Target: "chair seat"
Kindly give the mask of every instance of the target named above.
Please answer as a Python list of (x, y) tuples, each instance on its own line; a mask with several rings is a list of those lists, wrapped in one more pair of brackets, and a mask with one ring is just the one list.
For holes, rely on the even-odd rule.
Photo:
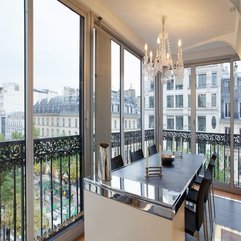
[(200, 185), (202, 181), (203, 177), (204, 176), (197, 176), (195, 179), (194, 183)]
[(194, 212), (191, 210), (187, 208), (185, 208), (185, 232), (193, 236), (195, 236), (197, 231), (196, 228), (196, 219), (195, 212)]
[(186, 201), (193, 202), (191, 203), (196, 203), (198, 198), (198, 191), (195, 189), (191, 188), (189, 191), (187, 196), (186, 197)]

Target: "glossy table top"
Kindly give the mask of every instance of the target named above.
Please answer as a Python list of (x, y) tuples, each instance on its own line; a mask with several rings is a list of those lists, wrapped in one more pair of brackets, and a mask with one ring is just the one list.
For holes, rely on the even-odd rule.
[[(85, 190), (93, 192), (99, 195), (104, 196), (129, 205), (134, 206), (145, 211), (170, 219), (172, 219), (186, 196), (186, 190), (205, 161), (205, 156), (201, 155), (185, 154), (181, 157), (175, 157), (175, 160), (171, 166), (163, 166), (162, 171), (163, 175), (161, 176), (146, 177), (145, 174), (146, 160), (144, 159), (132, 163), (112, 172), (112, 181), (102, 181), (96, 176), (85, 178), (84, 183)], [(158, 166), (160, 163), (160, 156), (158, 153), (149, 157), (148, 162), (149, 166)]]

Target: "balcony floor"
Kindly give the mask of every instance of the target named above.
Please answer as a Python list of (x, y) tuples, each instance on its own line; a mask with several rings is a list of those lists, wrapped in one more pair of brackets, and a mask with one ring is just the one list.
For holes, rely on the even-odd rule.
[[(215, 226), (216, 239), (220, 241), (229, 241), (227, 240), (237, 241), (241, 240), (241, 236), (239, 236), (241, 233), (241, 225), (240, 221), (241, 213), (241, 195), (232, 194), (220, 191), (215, 190), (215, 195), (216, 195), (215, 199), (216, 209), (216, 228)], [(186, 235), (186, 241), (192, 241), (196, 240), (196, 239), (188, 235)], [(74, 241), (85, 241), (84, 236), (84, 234)], [(201, 237), (203, 232), (201, 229)]]

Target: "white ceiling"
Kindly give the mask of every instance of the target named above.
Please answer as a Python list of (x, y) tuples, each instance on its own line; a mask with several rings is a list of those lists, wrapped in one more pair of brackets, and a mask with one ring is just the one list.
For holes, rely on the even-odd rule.
[(240, 0), (147, 0), (79, 0), (86, 4), (98, 15), (102, 17), (104, 21), (116, 30), (129, 41), (135, 44), (139, 49), (143, 51), (145, 41), (150, 46), (152, 50), (155, 50), (157, 36), (161, 29), (161, 20), (162, 16), (167, 16), (166, 29), (169, 35), (170, 44), (172, 54), (175, 55), (177, 49), (176, 47), (178, 39), (182, 40), (184, 56), (202, 51), (211, 52), (220, 48), (226, 51), (217, 51), (224, 55), (236, 53), (241, 54), (241, 44), (237, 43), (241, 41), (241, 21), (239, 9), (240, 9)]

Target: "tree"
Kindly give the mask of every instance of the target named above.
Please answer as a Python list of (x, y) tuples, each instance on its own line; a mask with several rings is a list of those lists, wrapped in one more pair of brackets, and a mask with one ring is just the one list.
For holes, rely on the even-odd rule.
[(16, 131), (14, 132), (12, 132), (11, 138), (14, 140), (23, 140), (24, 138), (24, 134), (20, 132)]
[(0, 133), (0, 141), (4, 141), (5, 139), (5, 138), (4, 134)]
[(38, 139), (40, 134), (40, 130), (35, 127), (33, 127), (33, 135), (34, 139)]

